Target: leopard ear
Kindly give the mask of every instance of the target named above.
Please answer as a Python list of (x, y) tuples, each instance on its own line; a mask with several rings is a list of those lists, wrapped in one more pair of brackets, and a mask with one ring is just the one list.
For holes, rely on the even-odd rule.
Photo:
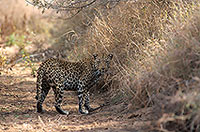
[(96, 60), (98, 56), (98, 54), (93, 54), (94, 59)]

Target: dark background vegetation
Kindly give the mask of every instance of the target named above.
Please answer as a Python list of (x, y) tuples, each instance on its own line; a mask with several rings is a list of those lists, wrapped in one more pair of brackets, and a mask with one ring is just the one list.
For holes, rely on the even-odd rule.
[[(68, 1), (58, 0), (57, 3), (50, 3), (38, 0), (33, 0), (29, 6), (35, 6), (34, 13), (28, 7), (20, 8), (16, 6), (23, 3), (12, 2), (13, 7), (25, 11), (8, 10), (5, 6), (0, 9), (0, 72), (4, 74), (17, 63), (24, 63), (24, 67), (28, 67), (32, 69), (32, 75), (37, 68), (36, 63), (40, 62), (45, 58), (53, 56), (58, 56), (66, 59), (76, 61), (89, 56), (95, 53), (102, 55), (112, 53), (114, 57), (110, 74), (105, 79), (102, 85), (96, 89), (100, 91), (107, 91), (112, 104), (125, 102), (127, 105), (126, 110), (121, 113), (130, 113), (129, 119), (136, 117), (139, 110), (152, 110), (151, 121), (148, 127), (148, 131), (161, 131), (166, 132), (170, 131), (181, 132), (200, 132), (200, 46), (200, 2), (197, 0), (151, 0), (103, 1), (78, 1)], [(0, 1), (1, 4), (9, 5), (4, 1)]]

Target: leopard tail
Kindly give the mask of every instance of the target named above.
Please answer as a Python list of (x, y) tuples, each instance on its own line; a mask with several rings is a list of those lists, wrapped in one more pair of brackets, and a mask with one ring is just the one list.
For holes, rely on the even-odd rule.
[(40, 67), (37, 72), (37, 76), (36, 89), (36, 94), (35, 98), (37, 101), (42, 91), (42, 86), (41, 88), (42, 84), (42, 79), (44, 75), (44, 70), (43, 72), (42, 67)]

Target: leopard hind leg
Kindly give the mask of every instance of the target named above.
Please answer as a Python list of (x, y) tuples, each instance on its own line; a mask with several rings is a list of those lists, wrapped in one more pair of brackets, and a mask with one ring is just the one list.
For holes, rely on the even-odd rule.
[(37, 84), (37, 93), (36, 97), (37, 101), (37, 112), (39, 113), (43, 113), (43, 110), (42, 105), (50, 89), (50, 87), (47, 81), (43, 79), (40, 81), (42, 82), (38, 81)]
[(56, 104), (55, 102), (55, 107), (58, 113), (59, 113), (63, 115), (67, 115), (70, 113), (67, 111), (62, 110), (61, 106), (62, 102), (62, 100), (64, 92), (64, 86), (54, 86), (53, 88), (52, 86), (55, 96), (55, 100)]

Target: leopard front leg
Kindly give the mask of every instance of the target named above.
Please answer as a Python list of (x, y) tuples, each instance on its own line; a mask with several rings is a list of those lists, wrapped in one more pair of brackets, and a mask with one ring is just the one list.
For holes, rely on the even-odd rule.
[(90, 107), (90, 102), (89, 95), (89, 91), (87, 91), (85, 97), (85, 104), (84, 105), (86, 109), (90, 112), (94, 111), (95, 109)]
[(55, 102), (55, 107), (58, 113), (65, 115), (68, 115), (70, 113), (67, 111), (65, 111), (61, 109), (62, 98), (64, 93), (64, 86), (60, 86), (62, 85), (53, 87), (53, 90), (55, 95), (55, 99), (56, 103)]
[(79, 85), (78, 88), (78, 92), (79, 106), (79, 112), (82, 114), (89, 114), (89, 111), (84, 107), (86, 95), (85, 93), (87, 92), (85, 91), (84, 90), (82, 85)]

